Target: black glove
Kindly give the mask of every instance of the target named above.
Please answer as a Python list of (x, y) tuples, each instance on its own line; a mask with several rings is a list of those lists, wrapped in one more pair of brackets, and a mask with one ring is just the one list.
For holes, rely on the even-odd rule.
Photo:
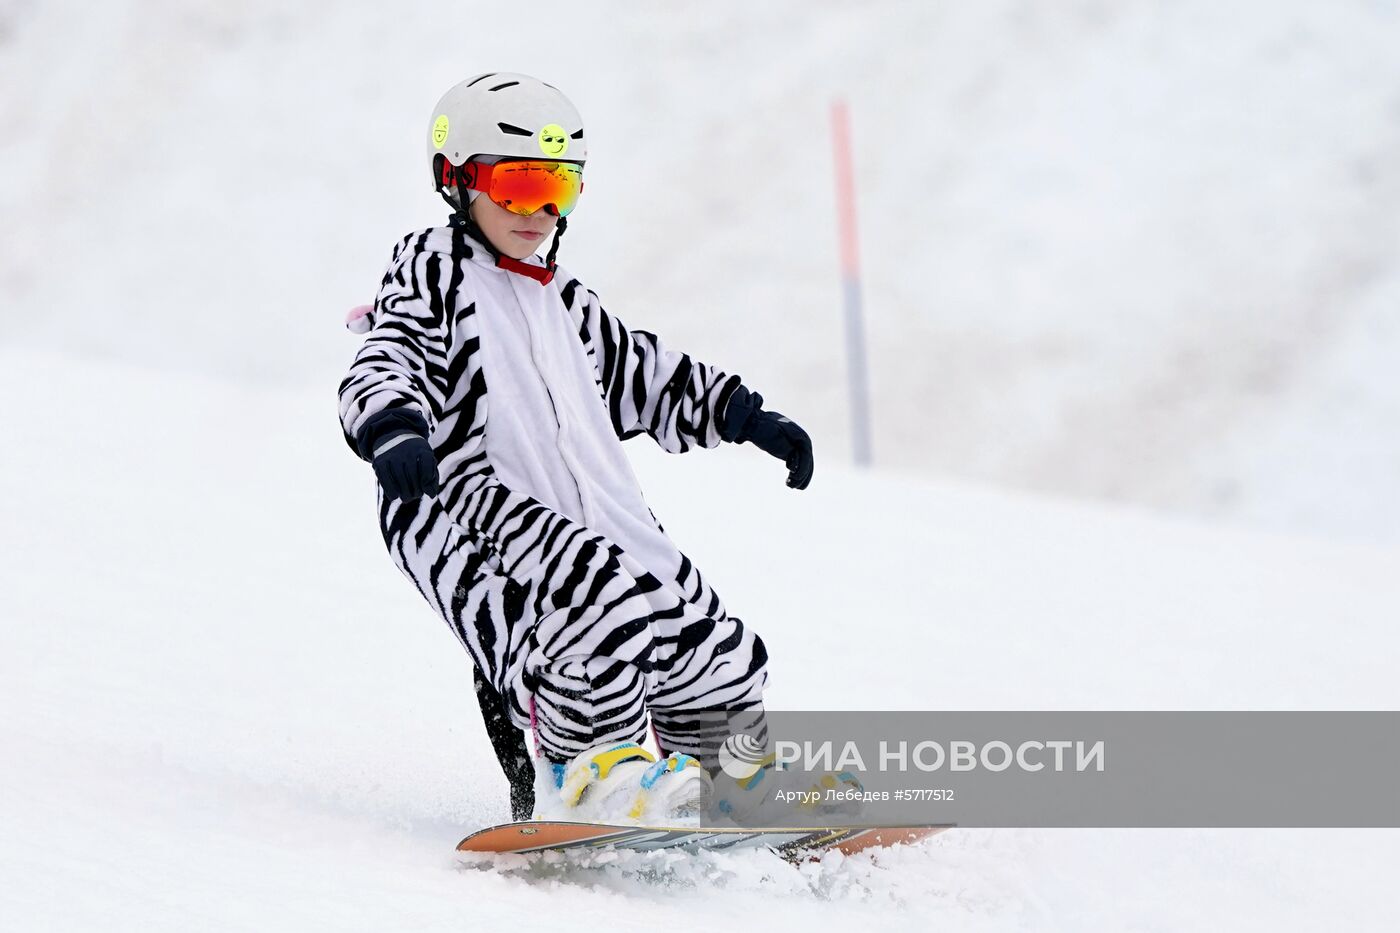
[(750, 441), (769, 454), (784, 461), (789, 471), (787, 486), (801, 490), (807, 487), (812, 477), (814, 462), (810, 436), (798, 425), (778, 412), (761, 410), (762, 396), (741, 386), (735, 389), (726, 406), (721, 435), (725, 440), (737, 443)]
[(386, 496), (392, 499), (414, 500), (425, 494), (436, 495), (440, 489), (434, 452), (427, 439), (410, 432), (402, 432), (387, 438), (378, 445), (372, 464), (380, 484)]
[(363, 458), (371, 461), (380, 484), (388, 498), (411, 500), (426, 494), (436, 494), (440, 491), (435, 455), (427, 439), (428, 425), (420, 413), (403, 408), (382, 411), (371, 418), (359, 431), (356, 440), (356, 448)]

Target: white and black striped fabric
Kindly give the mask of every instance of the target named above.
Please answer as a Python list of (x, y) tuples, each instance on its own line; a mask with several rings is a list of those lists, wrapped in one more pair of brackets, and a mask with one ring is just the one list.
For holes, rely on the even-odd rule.
[(379, 499), (380, 526), (392, 558), (460, 639), (485, 678), (503, 694), (516, 725), (534, 728), (544, 755), (559, 762), (600, 741), (643, 738), (648, 708), (664, 750), (706, 754), (722, 736), (705, 734), (721, 727), (705, 709), (758, 709), (766, 679), (766, 652), (760, 639), (727, 610), (692, 562), (674, 546), (643, 499), (620, 441), (645, 432), (670, 453), (718, 446), (724, 406), (741, 380), (664, 346), (654, 333), (629, 330), (604, 310), (596, 295), (562, 269), (548, 286), (496, 267), (490, 254), (460, 229), (441, 227), (415, 233), (398, 242), (375, 301), (368, 334), (339, 390), (341, 420), (347, 441), (366, 460), (365, 426), (396, 411), (407, 424), (422, 418), (439, 465), (441, 493), (412, 501)]

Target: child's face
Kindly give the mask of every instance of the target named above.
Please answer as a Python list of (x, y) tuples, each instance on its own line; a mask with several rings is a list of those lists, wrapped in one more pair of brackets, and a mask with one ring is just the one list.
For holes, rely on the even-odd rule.
[(469, 209), (469, 213), (499, 252), (513, 259), (522, 260), (534, 254), (556, 226), (558, 218), (542, 209), (528, 215), (517, 214), (500, 207), (483, 194), (475, 198)]

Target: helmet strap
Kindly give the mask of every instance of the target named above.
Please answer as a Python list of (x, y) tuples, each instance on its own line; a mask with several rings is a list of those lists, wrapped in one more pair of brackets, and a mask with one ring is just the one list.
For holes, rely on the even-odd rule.
[(567, 218), (561, 215), (558, 219), (557, 225), (553, 242), (545, 260), (546, 266), (551, 275), (556, 271), (555, 258), (559, 248), (562, 237), (567, 228)]

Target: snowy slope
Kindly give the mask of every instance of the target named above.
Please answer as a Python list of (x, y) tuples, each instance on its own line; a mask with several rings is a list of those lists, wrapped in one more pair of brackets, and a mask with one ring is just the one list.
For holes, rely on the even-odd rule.
[(1400, 541), (1400, 383), (1392, 364), (1400, 347), (1400, 13), (1393, 2), (990, 2), (533, 4), (547, 37), (523, 43), (519, 23), (471, 5), (185, 0), (0, 2), (0, 307), (6, 340), (266, 383), (321, 386), (345, 357), (333, 324), (372, 291), (395, 237), (443, 218), (422, 166), (422, 136), (436, 95), (463, 75), (492, 69), (535, 71), (568, 90), (589, 122), (589, 193), (574, 217), (562, 256), (621, 318), (735, 370), (827, 440), (828, 458), (845, 457), (846, 429), (827, 106), (835, 93), (850, 98), (855, 132), (878, 461), (904, 469), (1246, 520), (1259, 526)]
[[(676, 457), (629, 443), (651, 507), (771, 649), (775, 708), (1394, 708), (1400, 598), (1400, 377), (1400, 12), (1393, 3), (989, 3), (537, 4), (537, 23), (564, 24), (571, 40), (522, 42), (518, 25), (473, 6), (196, 0), (0, 0), (0, 391), (8, 414), (0, 466), (0, 926), (13, 930), (651, 928), (692, 918), (724, 928), (860, 929), (901, 923), (962, 930), (1394, 929), (1400, 836), (1391, 831), (954, 831), (914, 850), (794, 869), (765, 856), (687, 860), (665, 856), (463, 869), (449, 855), (461, 834), (506, 814), (460, 648), (381, 553), (368, 473), (339, 440), (332, 397), (354, 344), (338, 324), (347, 307), (367, 300), (396, 236), (442, 218), (421, 166), (426, 107), (451, 82), (481, 69), (531, 70), (566, 88), (587, 117), (594, 160), (562, 256), (624, 321), (738, 373), (814, 433), (819, 461), (811, 490), (785, 490), (780, 466), (743, 447)], [(873, 367), (877, 474), (843, 470), (845, 424), (826, 107), (838, 92), (852, 102)], [(1248, 523), (1252, 532), (1163, 517), (1162, 508)]]
[[(764, 854), (691, 860), (660, 856), (463, 869), (449, 855), (466, 829), (505, 817), (505, 797), (473, 705), (466, 656), (380, 551), (368, 470), (342, 448), (329, 389), (251, 389), (225, 380), (0, 348), (0, 396), (12, 401), (11, 443), (0, 465), (0, 527), (5, 528), (0, 663), (0, 916), (10, 930), (297, 930), (650, 928), (696, 918), (717, 928), (862, 929), (904, 921), (966, 930), (1394, 929), (1400, 835), (1392, 832), (1194, 831), (956, 831), (912, 851), (791, 868)], [(965, 485), (853, 474), (823, 463), (806, 493), (785, 489), (780, 465), (745, 447), (669, 456), (639, 441), (629, 443), (651, 505), (736, 611), (763, 633), (773, 654), (774, 708), (1392, 708), (1400, 596), (1396, 551), (1238, 533)]]

